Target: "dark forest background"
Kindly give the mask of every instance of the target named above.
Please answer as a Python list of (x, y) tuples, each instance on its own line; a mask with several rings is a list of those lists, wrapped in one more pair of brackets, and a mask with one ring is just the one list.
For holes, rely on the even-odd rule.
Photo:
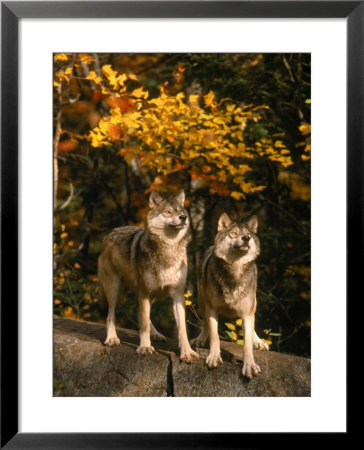
[[(196, 269), (202, 252), (213, 242), (219, 215), (225, 211), (235, 218), (257, 214), (259, 221), (258, 235), (261, 242), (261, 254), (257, 262), (259, 272), (256, 321), (256, 333), (268, 342), (273, 350), (306, 356), (310, 355), (310, 84), (311, 63), (309, 54), (69, 54), (54, 54), (54, 313), (61, 316), (104, 323), (105, 315), (97, 305), (97, 260), (104, 236), (114, 228), (123, 225), (142, 225), (145, 218), (149, 193), (153, 188), (169, 196), (182, 188), (186, 191), (186, 203), (192, 221), (186, 305), (190, 339), (198, 334), (199, 318), (196, 294)], [(171, 337), (174, 333), (174, 320), (170, 301), (166, 300), (153, 304), (152, 317), (159, 330)], [(117, 312), (117, 324), (123, 327), (137, 328), (137, 303), (132, 292), (121, 299)], [(221, 317), (220, 332), (221, 338), (242, 341), (240, 322), (228, 323)]]

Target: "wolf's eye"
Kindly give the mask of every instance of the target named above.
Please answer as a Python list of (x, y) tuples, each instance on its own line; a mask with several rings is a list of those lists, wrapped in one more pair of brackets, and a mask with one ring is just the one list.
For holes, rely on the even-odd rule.
[(230, 234), (230, 236), (234, 238), (237, 237), (237, 232), (236, 231), (232, 231)]
[(171, 211), (170, 210), (166, 210), (165, 213), (167, 215), (171, 215)]

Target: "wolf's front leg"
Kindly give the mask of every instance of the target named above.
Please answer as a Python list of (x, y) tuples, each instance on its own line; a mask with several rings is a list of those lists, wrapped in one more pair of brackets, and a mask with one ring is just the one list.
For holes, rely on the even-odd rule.
[(180, 359), (188, 363), (199, 359), (199, 355), (191, 349), (187, 336), (186, 326), (185, 307), (185, 299), (183, 293), (174, 290), (171, 294), (173, 301), (173, 310), (178, 329), (179, 344), (180, 350)]
[(221, 356), (220, 349), (220, 342), (218, 332), (218, 315), (216, 311), (210, 307), (206, 307), (206, 320), (208, 321), (208, 325), (210, 337), (210, 352), (206, 360), (206, 364), (207, 364), (209, 368), (213, 368), (218, 366), (218, 365), (223, 363)]
[(153, 346), (151, 346), (150, 333), (150, 312), (151, 304), (150, 299), (142, 295), (139, 299), (139, 323), (140, 345), (136, 350), (139, 355), (154, 354), (155, 350)]
[(251, 379), (253, 375), (257, 375), (260, 371), (260, 367), (255, 363), (254, 358), (253, 352), (254, 330), (254, 313), (245, 316), (243, 320), (244, 322), (244, 360), (242, 372), (245, 376)]

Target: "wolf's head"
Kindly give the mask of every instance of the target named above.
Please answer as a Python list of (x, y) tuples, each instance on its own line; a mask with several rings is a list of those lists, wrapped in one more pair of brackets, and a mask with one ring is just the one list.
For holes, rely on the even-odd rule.
[(164, 235), (171, 238), (184, 235), (188, 232), (189, 226), (189, 219), (188, 214), (184, 207), (185, 195), (184, 191), (179, 192), (175, 197), (164, 198), (155, 191), (152, 191), (149, 198), (149, 210), (147, 216), (147, 228), (154, 234)]
[(215, 247), (214, 251), (216, 256), (224, 260), (229, 263), (239, 261), (244, 264), (254, 261), (260, 253), (260, 243), (257, 236), (258, 220), (254, 214), (248, 221), (241, 223), (233, 222), (227, 214), (223, 213), (220, 217), (218, 223), (218, 232), (215, 239)]

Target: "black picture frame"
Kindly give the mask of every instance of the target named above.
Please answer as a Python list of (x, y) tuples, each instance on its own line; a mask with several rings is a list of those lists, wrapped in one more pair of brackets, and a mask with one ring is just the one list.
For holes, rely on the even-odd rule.
[[(18, 347), (16, 326), (8, 317), (18, 317), (18, 99), (18, 44), (19, 20), (23, 18), (229, 18), (345, 18), (347, 22), (347, 299), (356, 296), (356, 281), (362, 278), (363, 270), (362, 252), (363, 248), (363, 183), (364, 105), (364, 1), (112, 1), (36, 2), (1, 2), (1, 390), (1, 448), (18, 449), (105, 449), (174, 448), (261, 448), (264, 441), (271, 446), (273, 434), (211, 433), (167, 433), (112, 433), (18, 433)], [(297, 439), (297, 434), (280, 434), (280, 448)], [(334, 437), (337, 443), (348, 436), (348, 433), (339, 433)], [(299, 437), (301, 445), (310, 438), (307, 433)]]

